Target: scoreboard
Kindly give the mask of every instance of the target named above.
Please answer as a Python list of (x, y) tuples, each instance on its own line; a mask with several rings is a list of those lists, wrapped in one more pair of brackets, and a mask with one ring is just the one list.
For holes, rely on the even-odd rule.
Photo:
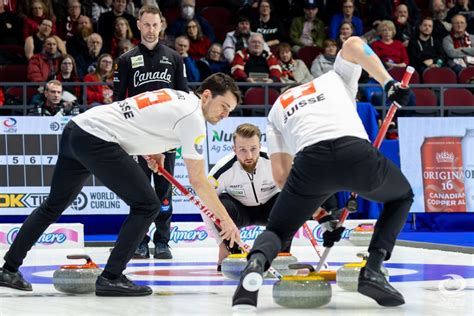
[[(48, 125), (49, 130), (45, 131), (36, 131), (42, 134), (29, 134), (27, 130), (24, 134), (18, 134), (18, 130), (17, 126), (22, 124), (17, 121), (25, 121), (21, 119), (9, 118), (8, 121), (10, 127), (4, 130), (0, 137), (0, 187), (19, 187), (42, 186), (50, 186), (52, 176), (57, 159), (57, 155), (61, 136), (58, 132), (64, 127), (55, 121)], [(92, 186), (101, 185), (95, 177), (91, 177), (85, 186)], [(27, 118), (28, 123), (34, 123), (35, 120), (28, 120)], [(67, 123), (67, 119), (63, 119), (63, 124)]]

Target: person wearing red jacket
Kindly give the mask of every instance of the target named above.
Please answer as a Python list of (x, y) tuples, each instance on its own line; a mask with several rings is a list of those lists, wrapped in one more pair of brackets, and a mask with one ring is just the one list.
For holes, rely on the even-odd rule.
[(211, 45), (211, 41), (207, 36), (203, 34), (201, 27), (198, 21), (193, 19), (186, 23), (186, 34), (189, 39), (190, 43), (188, 54), (190, 56), (195, 60), (198, 60), (202, 58), (206, 57), (208, 51)]
[(109, 51), (114, 59), (121, 55), (121, 50), (119, 46), (120, 41), (124, 39), (128, 39), (134, 46), (138, 45), (140, 41), (133, 37), (133, 32), (128, 22), (128, 20), (122, 17), (117, 17), (114, 22), (114, 33), (109, 45), (110, 45), (106, 51)]
[(372, 48), (376, 54), (381, 60), (384, 64), (388, 71), (394, 67), (406, 67), (409, 63), (409, 59), (407, 51), (405, 47), (401, 41), (393, 39), (396, 34), (396, 30), (395, 26), (393, 22), (388, 20), (384, 20), (379, 23), (377, 27), (377, 32), (381, 39), (376, 41), (371, 44)]
[(51, 11), (50, 13), (44, 1), (40, 0), (33, 0), (30, 11), (25, 17), (23, 21), (23, 38), (26, 39), (27, 37), (36, 33), (39, 25), (45, 18), (51, 20), (53, 23), (51, 34), (56, 34), (56, 26), (55, 19)]
[(27, 80), (34, 82), (45, 82), (54, 79), (58, 71), (61, 58), (61, 54), (58, 50), (58, 45), (55, 36), (50, 36), (45, 39), (43, 50), (41, 53), (33, 55), (29, 61), (27, 71)]
[[(253, 83), (262, 81), (267, 83), (280, 82), (281, 74), (281, 68), (277, 58), (270, 52), (264, 50), (264, 40), (262, 35), (258, 33), (252, 33), (249, 39), (249, 45), (247, 49), (238, 50), (231, 64), (231, 73), (234, 79), (238, 81), (244, 81)], [(264, 78), (261, 76), (253, 76), (253, 74), (268, 74), (268, 78)]]
[[(113, 57), (109, 54), (102, 54), (98, 59), (96, 70), (92, 73), (87, 74), (84, 78), (84, 82), (113, 82)], [(87, 86), (87, 106), (91, 107), (102, 104), (107, 104), (113, 102), (113, 91), (111, 87), (106, 84), (102, 85), (91, 85)]]

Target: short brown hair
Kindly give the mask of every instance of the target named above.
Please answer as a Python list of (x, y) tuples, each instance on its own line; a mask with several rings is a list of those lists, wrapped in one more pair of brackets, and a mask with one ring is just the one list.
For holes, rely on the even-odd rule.
[(158, 7), (147, 5), (145, 5), (141, 7), (138, 14), (138, 18), (141, 18), (143, 14), (147, 13), (154, 14), (158, 14), (160, 17), (161, 19), (162, 15), (161, 11)]
[(332, 45), (335, 46), (337, 46), (337, 42), (333, 39), (327, 39), (323, 41), (323, 46), (322, 44), (323, 50), (328, 47)]
[(290, 44), (286, 43), (287, 42), (283, 42), (278, 45), (278, 53), (279, 55), (281, 51), (291, 51), (291, 47)]
[(235, 145), (235, 140), (237, 135), (244, 138), (251, 138), (255, 136), (257, 136), (260, 141), (261, 136), (261, 132), (258, 126), (249, 123), (245, 123), (238, 126), (233, 134), (233, 141)]
[(204, 80), (196, 91), (196, 94), (201, 95), (203, 91), (207, 89), (211, 91), (213, 97), (218, 96), (222, 96), (229, 91), (236, 97), (238, 106), (242, 100), (241, 93), (238, 87), (233, 78), (226, 74), (219, 72), (220, 73), (215, 73), (211, 75)]

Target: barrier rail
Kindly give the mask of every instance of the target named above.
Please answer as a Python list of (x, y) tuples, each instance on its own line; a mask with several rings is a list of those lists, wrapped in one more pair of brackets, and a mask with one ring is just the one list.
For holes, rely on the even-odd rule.
[[(410, 88), (426, 88), (434, 90), (437, 95), (438, 106), (411, 106), (405, 107), (400, 111), (413, 112), (422, 111), (414, 114), (424, 115), (420, 112), (429, 111), (433, 111), (434, 115), (443, 117), (451, 111), (460, 111), (469, 114), (474, 112), (474, 106), (458, 105), (460, 106), (446, 106), (444, 100), (444, 91), (451, 88), (457, 88), (474, 89), (474, 84), (411, 84)], [(14, 110), (16, 115), (27, 115), (29, 110), (34, 107), (28, 99), (28, 88), (43, 87), (46, 83), (30, 82), (2, 82), (0, 85), (4, 89), (4, 93), (11, 87), (21, 87), (22, 91), (20, 104), (12, 104), (0, 106), (0, 116), (4, 110)], [(274, 89), (279, 90), (290, 86), (288, 84), (280, 83), (264, 83), (260, 84), (252, 83), (240, 83), (239, 81), (238, 86), (244, 91), (253, 87), (259, 87), (264, 89), (264, 103), (260, 105), (250, 105), (242, 104), (238, 109), (262, 109), (266, 116), (272, 105), (269, 101), (269, 89)], [(65, 82), (62, 86), (69, 87), (81, 86), (81, 100), (80, 104), (87, 104), (87, 91), (84, 87), (99, 85), (106, 85), (113, 86), (112, 82), (97, 82), (75, 83)], [(373, 107), (379, 111), (384, 118), (390, 106), (386, 102), (385, 94), (382, 94), (382, 105), (377, 105)], [(377, 84), (360, 84), (358, 88), (381, 87)], [(187, 83), (192, 90), (201, 83)]]

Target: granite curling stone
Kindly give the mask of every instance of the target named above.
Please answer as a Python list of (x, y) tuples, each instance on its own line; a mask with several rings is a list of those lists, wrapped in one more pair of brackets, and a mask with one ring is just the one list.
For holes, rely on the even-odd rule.
[(95, 292), (95, 286), (97, 278), (102, 272), (98, 265), (94, 263), (88, 255), (68, 255), (67, 259), (85, 259), (86, 263), (82, 265), (63, 265), (53, 273), (53, 285), (57, 291), (70, 294), (86, 294)]
[(304, 276), (294, 275), (296, 276), (285, 276), (274, 284), (273, 289), (273, 298), (276, 304), (289, 308), (314, 308), (324, 306), (330, 302), (332, 295), (332, 291), (330, 283), (325, 280), (322, 276), (315, 272), (314, 267), (308, 264), (293, 264), (289, 267), (292, 269), (307, 269), (310, 271), (308, 275)]
[[(239, 280), (242, 272), (247, 264), (247, 253), (240, 254), (231, 254), (226, 258), (222, 262), (221, 267), (221, 271), (224, 276), (230, 279)], [(267, 272), (263, 275), (265, 276)]]
[(370, 243), (374, 230), (374, 225), (372, 224), (360, 224), (354, 229), (350, 232), (349, 236), (349, 240), (353, 245), (358, 246), (368, 246)]
[[(364, 260), (360, 261), (362, 262), (350, 263), (344, 264), (341, 268), (337, 270), (336, 277), (336, 282), (339, 287), (343, 290), (353, 292), (357, 292), (358, 284), (358, 280), (361, 269), (365, 266), (367, 261), (368, 255), (367, 253), (360, 253), (356, 255)], [(388, 280), (389, 276), (389, 272), (386, 268), (382, 266), (381, 270)]]
[[(288, 265), (295, 264), (298, 262), (297, 258), (290, 253), (282, 252), (283, 253), (278, 253), (277, 257), (273, 260), (272, 264), (271, 264), (273, 268), (277, 270), (281, 275), (285, 276), (296, 275), (298, 271), (294, 269), (290, 269)], [(267, 274), (267, 278), (276, 278), (271, 273)]]

